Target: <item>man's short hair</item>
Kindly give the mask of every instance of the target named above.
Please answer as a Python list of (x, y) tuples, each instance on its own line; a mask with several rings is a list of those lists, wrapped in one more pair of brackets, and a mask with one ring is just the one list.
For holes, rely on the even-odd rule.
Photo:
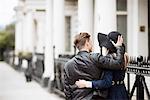
[(89, 33), (85, 32), (81, 32), (79, 35), (78, 33), (75, 37), (74, 44), (80, 51), (85, 45), (86, 41), (89, 41), (90, 40), (90, 36)]

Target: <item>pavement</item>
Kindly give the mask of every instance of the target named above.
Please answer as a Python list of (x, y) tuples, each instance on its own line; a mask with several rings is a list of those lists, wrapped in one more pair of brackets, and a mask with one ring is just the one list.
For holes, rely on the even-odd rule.
[(9, 65), (4, 62), (0, 62), (0, 100), (64, 100), (64, 98), (62, 98), (55, 94), (48, 92), (49, 91), (39, 85), (38, 83), (34, 81), (30, 82), (27, 83), (25, 79), (24, 74), (22, 72), (18, 72), (16, 71)]
[[(0, 100), (65, 100), (65, 99), (55, 94), (48, 92), (48, 90), (47, 89), (40, 86), (40, 84), (39, 84), (33, 80), (34, 81), (30, 82), (27, 83), (24, 76), (24, 73), (20, 72), (19, 72), (15, 70), (9, 65), (4, 62), (0, 62)], [(133, 87), (134, 79), (135, 79), (135, 75), (133, 74), (131, 74), (130, 79), (131, 84), (130, 82), (131, 87)], [(146, 82), (149, 90), (150, 92), (150, 77), (145, 77)], [(136, 92), (134, 92), (134, 97), (133, 95), (132, 100), (136, 100)], [(125, 77), (125, 84), (127, 84), (127, 77)], [(144, 100), (148, 100), (148, 99), (145, 93), (145, 97)]]

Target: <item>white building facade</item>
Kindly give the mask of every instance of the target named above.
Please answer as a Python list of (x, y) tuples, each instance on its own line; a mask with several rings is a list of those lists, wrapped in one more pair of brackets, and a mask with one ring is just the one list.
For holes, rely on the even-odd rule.
[(74, 54), (73, 40), (75, 35), (80, 32), (86, 32), (90, 33), (93, 39), (94, 47), (94, 52), (99, 52), (99, 48), (97, 40), (97, 33), (100, 32), (106, 34), (112, 31), (118, 31), (123, 35), (125, 43), (127, 47), (127, 51), (130, 56), (136, 56), (140, 55), (147, 56), (150, 54), (150, 45), (149, 41), (150, 33), (150, 14), (150, 0), (19, 0), (18, 7), (16, 7), (17, 20), (16, 23), (16, 47), (15, 49), (16, 53), (23, 51), (37, 52), (41, 53), (45, 53), (45, 70), (42, 78), (49, 77), (52, 81), (54, 78), (54, 71), (53, 46), (55, 46), (55, 57), (57, 58), (59, 54)]

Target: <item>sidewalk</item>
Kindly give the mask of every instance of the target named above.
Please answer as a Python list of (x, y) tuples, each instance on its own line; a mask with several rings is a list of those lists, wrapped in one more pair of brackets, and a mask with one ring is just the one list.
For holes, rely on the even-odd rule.
[(47, 90), (42, 88), (39, 84), (34, 81), (27, 83), (26, 84), (25, 78), (23, 73), (20, 73), (16, 71), (7, 64), (3, 62), (0, 62), (0, 100), (64, 100), (64, 99), (54, 94), (49, 93)]
[[(65, 99), (58, 96), (59, 95), (49, 93), (46, 89), (42, 88), (38, 83), (34, 81), (27, 83), (26, 82), (24, 75), (25, 74), (16, 71), (10, 66), (4, 62), (0, 62), (0, 100), (63, 100)], [(131, 88), (132, 88), (134, 81), (135, 75), (132, 75), (131, 73)], [(148, 84), (147, 83), (149, 90), (150, 88), (150, 77), (145, 77)], [(136, 93), (135, 91), (133, 98), (132, 96), (132, 100), (136, 100)], [(125, 79), (125, 82), (127, 85), (126, 80), (127, 76)], [(146, 96), (145, 100), (148, 100)]]

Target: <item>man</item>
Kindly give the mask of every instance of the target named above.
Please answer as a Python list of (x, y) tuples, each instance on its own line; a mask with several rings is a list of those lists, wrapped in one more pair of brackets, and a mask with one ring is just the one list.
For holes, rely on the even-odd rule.
[(75, 85), (74, 85), (76, 81), (78, 81), (79, 79), (90, 80), (88, 81), (95, 80), (99, 80), (102, 75), (102, 68), (107, 69), (115, 70), (122, 69), (124, 64), (124, 51), (122, 45), (123, 41), (122, 37), (119, 36), (116, 44), (113, 45), (115, 45), (117, 50), (116, 57), (117, 58), (113, 58), (108, 56), (101, 56), (101, 54), (90, 54), (90, 53), (92, 50), (92, 41), (89, 34), (85, 32), (84, 32), (77, 35), (76, 36), (74, 42), (75, 46), (77, 47), (79, 51), (77, 55), (69, 61), (66, 64), (64, 68), (65, 75), (64, 76), (65, 80), (64, 81), (65, 88), (64, 90), (66, 97), (67, 100), (81, 100), (81, 99), (85, 100), (89, 100), (93, 99), (93, 90), (89, 88), (84, 88), (80, 89)]

